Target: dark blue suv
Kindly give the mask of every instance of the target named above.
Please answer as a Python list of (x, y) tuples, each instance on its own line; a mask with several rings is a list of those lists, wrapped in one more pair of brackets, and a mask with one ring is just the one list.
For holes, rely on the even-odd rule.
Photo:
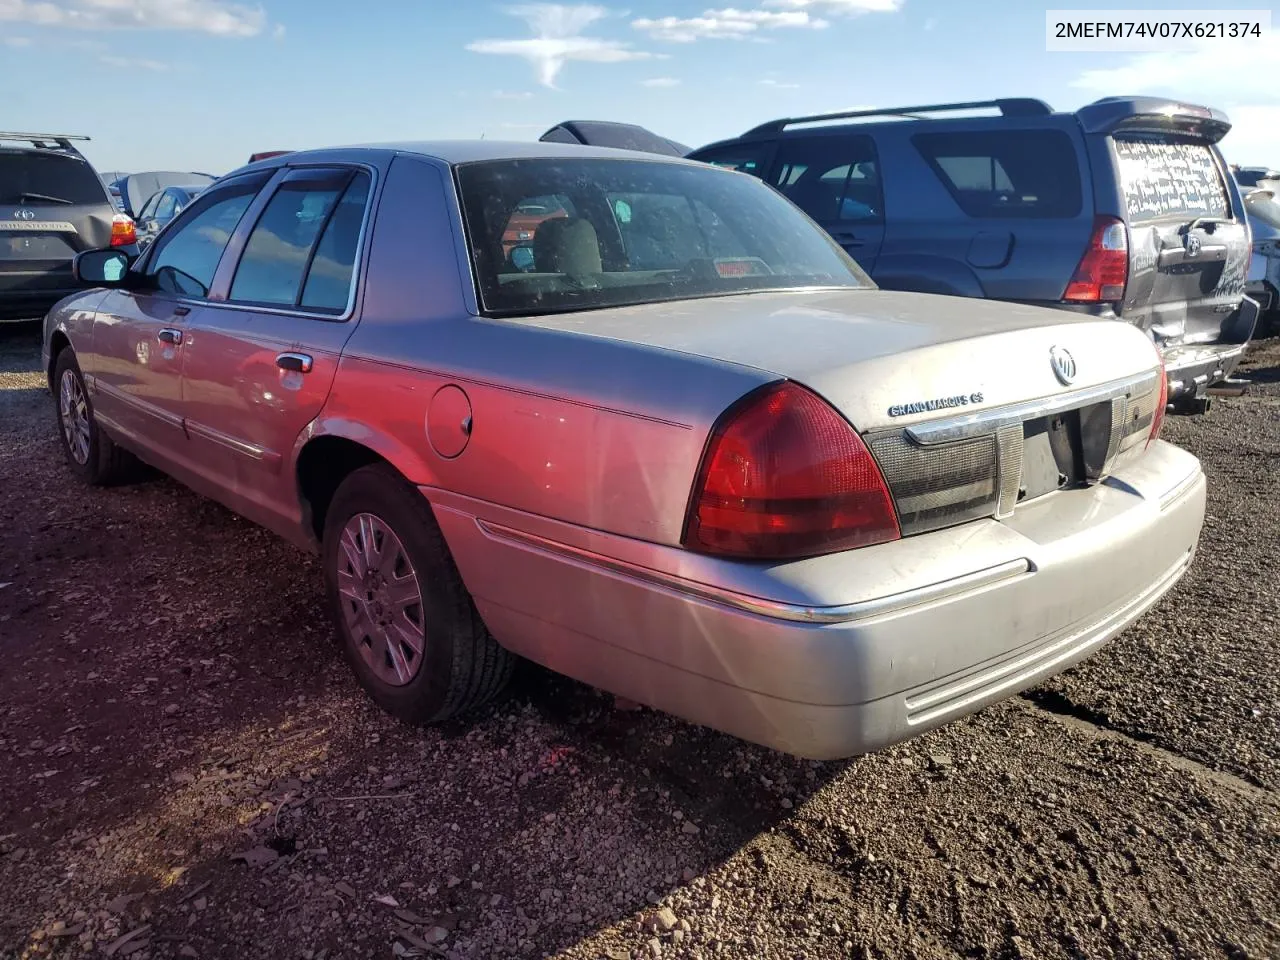
[(1053, 306), (1129, 322), (1149, 331), (1164, 353), (1174, 411), (1199, 412), (1208, 407), (1205, 389), (1234, 370), (1257, 323), (1258, 305), (1244, 294), (1251, 253), (1249, 227), (1239, 191), (1216, 145), (1231, 125), (1218, 110), (1151, 98), (1113, 96), (1070, 113), (1056, 112), (1039, 99), (1014, 99), (898, 108), (774, 120), (735, 138), (692, 151), (689, 157), (760, 176), (790, 198), (831, 234), (882, 288), (1008, 300)]

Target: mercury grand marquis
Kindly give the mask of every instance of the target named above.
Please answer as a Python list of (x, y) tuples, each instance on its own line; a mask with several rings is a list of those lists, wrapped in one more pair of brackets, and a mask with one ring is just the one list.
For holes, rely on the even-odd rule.
[[(61, 301), (44, 320), (44, 356), (69, 467), (90, 484), (118, 482), (135, 457), (321, 556), (330, 606), (346, 657), (369, 696), (394, 715), (415, 722), (444, 720), (498, 693), (517, 656), (710, 727), (804, 757), (835, 758), (884, 747), (1015, 693), (1083, 659), (1149, 609), (1189, 569), (1203, 520), (1206, 481), (1194, 456), (1158, 439), (1167, 401), (1159, 353), (1133, 326), (1008, 303), (882, 291), (799, 209), (756, 178), (692, 162), (568, 144), (398, 143), (291, 153), (250, 164), (210, 185), (136, 260), (118, 249), (81, 252), (74, 270), (92, 289)], [(512, 219), (543, 211), (510, 242)]]

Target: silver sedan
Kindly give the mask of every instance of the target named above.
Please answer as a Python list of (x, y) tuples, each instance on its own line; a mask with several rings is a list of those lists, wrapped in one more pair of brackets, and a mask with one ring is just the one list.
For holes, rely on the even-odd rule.
[(1166, 401), (1159, 357), (1150, 340), (1132, 326), (1006, 303), (883, 292), (812, 221), (758, 179), (699, 164), (565, 144), (407, 143), (293, 153), (247, 166), (208, 187), (135, 263), (118, 250), (81, 253), (75, 269), (98, 288), (62, 301), (44, 322), (45, 359), (70, 468), (91, 484), (119, 480), (135, 456), (322, 557), (329, 601), (348, 661), (373, 700), (407, 721), (438, 721), (485, 701), (503, 688), (516, 655), (671, 713), (795, 754), (823, 759), (878, 749), (1013, 694), (1087, 656), (1155, 603), (1190, 566), (1203, 520), (1206, 483), (1196, 458), (1158, 439)]

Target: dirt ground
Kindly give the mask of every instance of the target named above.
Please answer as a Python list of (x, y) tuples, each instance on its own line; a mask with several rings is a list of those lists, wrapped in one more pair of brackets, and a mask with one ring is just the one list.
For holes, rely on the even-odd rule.
[(37, 330), (0, 327), (0, 956), (169, 958), (544, 957), (589, 960), (641, 957), (782, 958), (1280, 958), (1280, 563), (1280, 340), (1257, 345), (1243, 374), (1254, 382), (1245, 397), (1220, 399), (1204, 419), (1173, 418), (1164, 435), (1200, 455), (1211, 478), (1209, 516), (1197, 565), (1175, 593), (1091, 661), (1038, 689), (885, 753), (837, 763), (800, 762), (646, 710), (622, 710), (598, 692), (529, 667), (509, 696), (463, 725), (425, 730), (401, 726), (368, 704), (341, 662), (323, 611), (316, 561), (161, 477), (106, 491), (77, 487), (64, 467), (40, 373)]

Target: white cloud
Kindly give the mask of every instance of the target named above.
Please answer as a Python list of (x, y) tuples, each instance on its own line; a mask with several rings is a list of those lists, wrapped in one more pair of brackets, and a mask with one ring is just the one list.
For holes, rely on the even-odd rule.
[(494, 99), (502, 100), (519, 101), (531, 99), (533, 94), (527, 91), (518, 91), (514, 92), (502, 90), (496, 90), (491, 94)]
[(30, 38), (22, 36), (11, 36), (0, 39), (4, 45), (15, 48), (21, 48), (31, 46), (33, 42)]
[(507, 12), (526, 21), (533, 34), (532, 38), (515, 40), (485, 39), (466, 45), (469, 51), (486, 54), (517, 56), (526, 59), (534, 66), (539, 82), (548, 87), (555, 88), (555, 80), (568, 61), (611, 63), (652, 59), (654, 54), (631, 49), (627, 43), (582, 35), (582, 31), (609, 13), (604, 7), (587, 4), (530, 4), (508, 8)]
[(849, 16), (872, 12), (895, 12), (903, 6), (904, 0), (765, 0), (764, 6), (795, 10), (813, 10), (826, 15)]
[(640, 81), (643, 86), (651, 88), (671, 88), (681, 85), (680, 79), (669, 77), (655, 77)]
[(1227, 160), (1244, 164), (1276, 164), (1280, 149), (1276, 131), (1280, 129), (1280, 88), (1250, 79), (1268, 76), (1280, 60), (1280, 35), (1271, 34), (1262, 39), (1240, 43), (1230, 52), (1231, 70), (1221, 70), (1223, 52), (1221, 42), (1207, 43), (1193, 50), (1159, 51), (1130, 56), (1114, 67), (1083, 70), (1070, 84), (1090, 97), (1127, 94), (1161, 96), (1222, 109), (1232, 121), (1232, 127), (1220, 145)]
[(800, 85), (796, 83), (785, 82), (770, 78), (765, 78), (758, 81), (759, 85), (779, 89), (799, 89)]
[(686, 18), (670, 16), (658, 18), (640, 18), (632, 22), (633, 28), (647, 33), (655, 39), (679, 43), (691, 43), (703, 39), (752, 39), (758, 37), (760, 31), (783, 28), (801, 28), (820, 29), (829, 25), (826, 21), (812, 17), (804, 10), (773, 11), (763, 10), (740, 10), (735, 8), (707, 9), (701, 16)]
[[(1266, 83), (1253, 83), (1248, 79), (1268, 76), (1280, 60), (1280, 34), (1272, 33), (1263, 39), (1235, 43), (1229, 53), (1231, 69), (1223, 70), (1224, 45), (1219, 41), (1207, 42), (1192, 50), (1159, 51), (1131, 56), (1117, 66), (1085, 70), (1071, 82), (1070, 86), (1102, 96), (1138, 92), (1171, 96), (1213, 106), (1240, 95), (1242, 88), (1264, 88)], [(1280, 89), (1259, 99), (1280, 101)]]
[(19, 22), (48, 27), (92, 30), (134, 28), (199, 32), (222, 36), (248, 37), (259, 35), (267, 25), (267, 16), (262, 7), (224, 0), (0, 0), (0, 22)]
[(1280, 166), (1280, 146), (1277, 142), (1276, 131), (1280, 129), (1280, 104), (1242, 104), (1228, 103), (1223, 107), (1233, 123), (1231, 131), (1222, 140), (1220, 146), (1227, 161), (1245, 166), (1256, 165)]
[(99, 60), (105, 65), (120, 69), (141, 70), (152, 72), (166, 72), (170, 69), (168, 64), (158, 61), (111, 55), (102, 55)]

